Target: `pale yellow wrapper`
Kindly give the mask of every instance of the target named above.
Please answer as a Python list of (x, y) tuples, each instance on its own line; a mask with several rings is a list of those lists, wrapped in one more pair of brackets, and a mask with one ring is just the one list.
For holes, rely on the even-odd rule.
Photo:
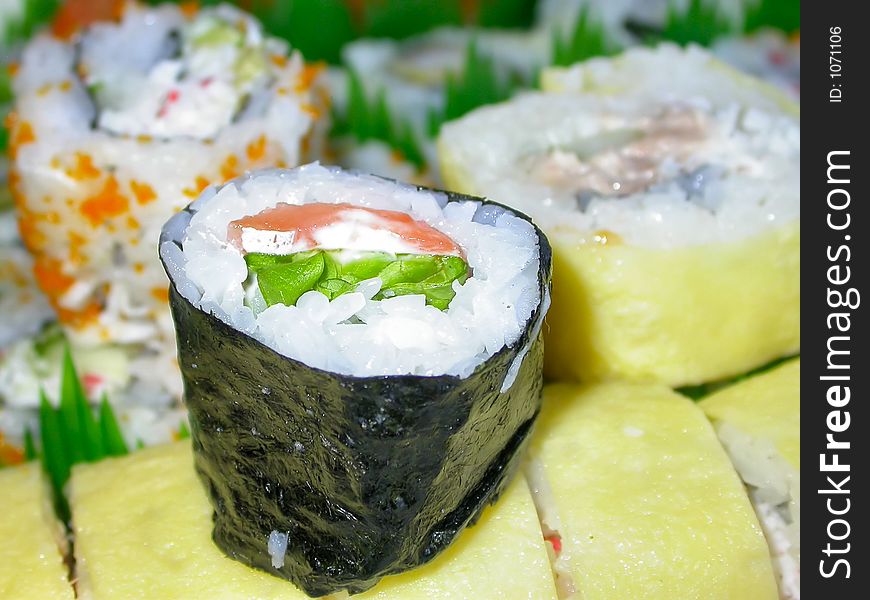
[[(212, 542), (212, 510), (194, 470), (189, 442), (181, 442), (143, 450), (127, 457), (74, 468), (71, 495), (80, 598), (91, 599), (140, 598), (305, 599), (306, 595), (288, 582), (227, 558)], [(555, 599), (554, 585), (531, 497), (524, 480), (518, 476), (495, 507), (488, 508), (478, 523), (464, 532), (446, 552), (423, 567), (401, 575), (385, 578), (376, 588), (354, 598), (512, 598)]]
[(653, 249), (631, 246), (609, 239), (603, 244), (585, 243), (558, 229), (549, 233), (554, 252), (553, 300), (545, 333), (545, 372), (550, 379), (587, 381), (617, 379), (661, 382), (675, 387), (728, 378), (800, 350), (800, 223), (795, 222), (747, 240), (673, 249)]
[(736, 600), (777, 599), (777, 589), (765, 540), (745, 490), (703, 413), (689, 400), (663, 387), (621, 383), (591, 386), (553, 385), (545, 389), (545, 406), (533, 443), (532, 454), (541, 464), (552, 491), (562, 543), (562, 558), (570, 570), (577, 597), (586, 600), (731, 599)]
[(52, 512), (48, 486), (44, 480), (38, 462), (32, 462), (24, 465), (0, 470), (0, 572), (0, 598), (11, 600), (39, 599), (44, 600), (71, 600), (75, 597), (69, 580), (60, 547), (66, 545), (62, 527), (56, 520)]

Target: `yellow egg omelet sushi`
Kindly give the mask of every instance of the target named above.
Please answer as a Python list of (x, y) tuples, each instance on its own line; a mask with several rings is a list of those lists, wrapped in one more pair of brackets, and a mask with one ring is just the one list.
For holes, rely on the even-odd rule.
[(619, 383), (586, 386), (555, 384), (545, 388), (544, 408), (532, 447), (527, 474), (535, 494), (544, 533), (551, 542), (554, 567), (562, 597), (590, 600), (728, 599), (739, 600), (777, 600), (777, 587), (762, 530), (743, 487), (704, 414), (692, 401), (662, 386)]
[[(288, 582), (226, 557), (212, 541), (212, 509), (194, 469), (190, 443), (180, 442), (137, 452), (130, 456), (75, 467), (70, 486), (79, 599), (151, 598), (178, 599), (203, 598), (241, 599), (258, 598), (302, 600), (308, 597)], [(476, 525), (466, 531), (445, 553), (423, 567), (401, 575), (389, 577), (364, 594), (354, 597), (379, 599), (468, 598), (498, 597), (555, 600), (555, 589), (532, 498), (523, 478), (516, 478), (496, 505), (487, 510)]]
[(0, 470), (0, 539), (4, 540), (0, 548), (0, 598), (13, 600), (31, 598), (43, 600), (71, 600), (75, 597), (67, 576), (67, 570), (61, 549), (65, 551), (67, 543), (62, 526), (53, 516), (48, 485), (44, 480), (38, 463), (33, 462)]
[(729, 378), (800, 350), (800, 129), (798, 108), (772, 88), (730, 69), (699, 48), (682, 49), (666, 45), (653, 49), (635, 49), (613, 59), (595, 59), (569, 68), (544, 71), (543, 91), (520, 95), (505, 103), (483, 107), (443, 127), (438, 142), (442, 174), (449, 188), (490, 198), (525, 212), (547, 233), (554, 251), (553, 304), (548, 318), (546, 368), (550, 377), (561, 380), (623, 380), (654, 381), (676, 387)]

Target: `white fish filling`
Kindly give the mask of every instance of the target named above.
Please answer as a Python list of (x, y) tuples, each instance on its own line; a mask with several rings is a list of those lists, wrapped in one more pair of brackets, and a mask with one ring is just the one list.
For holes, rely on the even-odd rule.
[[(799, 218), (799, 124), (789, 117), (738, 106), (715, 107), (702, 98), (671, 102), (641, 101), (630, 98), (600, 98), (569, 94), (530, 94), (503, 104), (485, 107), (445, 126), (439, 139), (442, 154), (461, 171), (476, 163), (474, 170), (458, 177), (480, 193), (530, 214), (538, 225), (554, 235), (561, 231), (582, 232), (590, 243), (599, 232), (615, 233), (628, 243), (650, 248), (671, 248), (741, 239)], [(523, 127), (505, 127), (504, 123), (522, 123)]]
[(529, 93), (500, 104), (483, 107), (442, 127), (437, 146), (445, 179), (461, 189), (478, 193), (526, 212), (552, 237), (583, 243), (600, 243), (606, 239), (646, 248), (665, 249), (735, 242), (795, 223), (800, 217), (800, 135), (799, 110), (776, 90), (739, 73), (698, 48), (661, 45), (655, 49), (632, 49), (617, 57), (593, 59), (565, 68), (547, 68), (540, 79), (544, 93)]
[[(360, 210), (345, 210), (342, 215), (342, 220), (319, 228), (313, 234), (316, 248), (349, 250), (356, 251), (376, 251), (396, 254), (405, 253), (413, 254), (418, 252), (416, 246), (405, 241), (397, 234), (387, 229), (381, 218), (369, 212)], [(284, 231), (262, 230), (252, 227), (243, 227), (241, 235), (242, 248), (249, 253), (259, 253), (281, 255), (286, 255), (313, 249), (310, 245), (303, 241), (296, 241), (296, 231)]]
[[(412, 374), (466, 376), (495, 353), (518, 340), (541, 299), (538, 279), (539, 259), (538, 237), (533, 226), (522, 218), (483, 207), (477, 202), (447, 202), (443, 194), (425, 191), (370, 176), (356, 175), (312, 164), (293, 171), (270, 171), (227, 185), (216, 193), (206, 194), (191, 207), (196, 211), (190, 220), (180, 250), (172, 243), (165, 243), (161, 251), (180, 293), (194, 304), (285, 355), (313, 367), (356, 376)], [(445, 312), (427, 304), (424, 295), (409, 295), (373, 301), (381, 286), (378, 278), (362, 282), (356, 290), (331, 300), (316, 290), (304, 293), (293, 307), (277, 303), (264, 309), (244, 290), (249, 271), (240, 251), (227, 242), (228, 223), (274, 206), (280, 202), (298, 204), (315, 202), (354, 204), (371, 208), (402, 211), (446, 234), (462, 248), (473, 274), (462, 284), (454, 281), (455, 296)]]

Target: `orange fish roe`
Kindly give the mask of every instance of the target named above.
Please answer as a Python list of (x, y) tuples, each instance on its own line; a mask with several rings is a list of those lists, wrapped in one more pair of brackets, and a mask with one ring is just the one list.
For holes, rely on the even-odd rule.
[(11, 466), (23, 463), (25, 459), (24, 454), (22, 450), (6, 441), (2, 432), (0, 432), (0, 466)]
[(75, 310), (60, 306), (55, 302), (51, 302), (56, 311), (60, 322), (71, 327), (79, 329), (83, 328), (97, 321), (102, 310), (102, 305), (95, 300), (88, 303), (84, 308)]
[(312, 104), (308, 103), (300, 103), (300, 109), (304, 112), (310, 115), (315, 120), (319, 119), (321, 115), (320, 109)]
[(210, 183), (208, 179), (200, 174), (195, 180), (193, 187), (185, 188), (181, 192), (186, 196), (192, 198), (196, 198), (202, 190), (204, 190)]
[(74, 278), (63, 273), (61, 260), (40, 256), (36, 258), (33, 270), (36, 279), (41, 289), (51, 298), (55, 298), (61, 295), (69, 289), (75, 282)]
[(127, 198), (119, 192), (119, 186), (117, 181), (114, 176), (110, 176), (107, 180), (102, 190), (96, 194), (86, 199), (81, 205), (79, 210), (89, 221), (92, 226), (96, 227), (103, 223), (108, 219), (118, 216), (126, 212), (129, 207), (129, 202)]
[(17, 74), (20, 68), (19, 63), (15, 62), (11, 62), (6, 66), (8, 77), (14, 78)]
[(20, 188), (21, 179), (20, 175), (16, 169), (13, 168), (9, 170), (7, 175), (7, 179), (9, 187), (13, 192), (17, 192)]
[(3, 120), (3, 124), (6, 129), (12, 130), (17, 122), (17, 114), (13, 111), (9, 111), (6, 115)]
[(297, 93), (301, 93), (306, 91), (310, 88), (317, 77), (326, 67), (325, 63), (321, 62), (310, 64), (306, 64), (298, 76), (294, 88)]
[(15, 135), (14, 144), (19, 146), (26, 144), (36, 142), (36, 137), (31, 124), (26, 121), (22, 122)]
[(36, 138), (32, 125), (26, 121), (17, 124), (17, 117), (12, 113), (8, 114), (5, 122), (7, 129), (13, 132), (8, 148), (9, 157), (15, 160), (18, 148), (23, 145), (35, 142)]
[(220, 168), (220, 174), (223, 180), (226, 181), (232, 179), (240, 174), (239, 167), (239, 159), (233, 154), (229, 154)]
[(284, 68), (287, 64), (288, 58), (280, 54), (271, 54), (270, 59), (273, 64), (280, 68)]
[(324, 88), (319, 88), (314, 91), (322, 105), (328, 110), (332, 105), (332, 99), (328, 91)]
[(146, 183), (141, 183), (131, 179), (130, 183), (130, 187), (138, 203), (143, 205), (154, 201), (157, 197), (156, 193), (150, 185)]
[(47, 239), (45, 235), (39, 228), (31, 212), (27, 211), (19, 211), (18, 222), (18, 227), (21, 238), (27, 248), (32, 252), (39, 252), (47, 245)]
[(69, 245), (69, 257), (71, 262), (77, 265), (80, 265), (87, 262), (87, 258), (81, 251), (82, 247), (86, 244), (87, 238), (75, 232), (71, 231), (68, 233)]
[(157, 288), (151, 288), (151, 295), (160, 302), (169, 303), (169, 293), (168, 288), (162, 287)]
[(85, 153), (77, 152), (75, 155), (75, 166), (66, 171), (69, 176), (75, 180), (79, 180), (94, 179), (100, 177), (101, 171), (94, 166), (91, 156)]
[(127, 217), (127, 227), (133, 230), (137, 230), (141, 228), (141, 225), (137, 219), (131, 215)]
[(145, 269), (145, 265), (141, 262), (137, 262), (132, 264), (132, 266), (135, 273), (139, 274), (143, 273)]
[(265, 156), (266, 142), (266, 138), (264, 135), (260, 135), (255, 141), (248, 144), (246, 150), (248, 158), (252, 161), (256, 161), (261, 159)]

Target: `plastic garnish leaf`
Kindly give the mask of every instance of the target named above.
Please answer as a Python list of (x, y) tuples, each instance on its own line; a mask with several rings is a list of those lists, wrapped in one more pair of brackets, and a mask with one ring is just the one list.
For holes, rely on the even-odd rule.
[(589, 6), (583, 6), (579, 12), (574, 26), (570, 33), (564, 37), (560, 31), (554, 31), (552, 39), (552, 64), (560, 66), (567, 66), (594, 57), (614, 54), (620, 50), (620, 46), (609, 38), (602, 23), (591, 14)]
[(129, 450), (119, 428), (117, 420), (106, 395), (104, 394), (101, 401), (99, 409), (99, 426), (106, 456), (121, 456), (129, 453)]
[(467, 47), (463, 70), (460, 75), (448, 74), (444, 92), (444, 107), (442, 111), (432, 111), (429, 116), (429, 135), (435, 137), (443, 123), (456, 119), (481, 106), (498, 102), (508, 99), (514, 91), (512, 83), (501, 76), (493, 59), (478, 52), (476, 41), (472, 40)]
[(709, 0), (691, 0), (684, 12), (680, 12), (672, 2), (669, 6), (664, 27), (661, 34), (662, 39), (671, 41), (681, 45), (696, 43), (708, 47), (716, 38), (729, 33), (737, 33), (725, 17), (720, 14), (717, 3)]
[(755, 3), (748, 3), (745, 7), (744, 32), (751, 32), (766, 27), (776, 28), (787, 33), (800, 32), (800, 3), (793, 0), (761, 0)]
[(23, 439), (24, 443), (24, 456), (26, 461), (30, 461), (38, 458), (38, 454), (32, 432), (30, 427), (25, 428)]
[(383, 142), (420, 170), (425, 169), (425, 158), (412, 126), (409, 121), (397, 118), (389, 104), (385, 89), (377, 90), (372, 97), (366, 90), (359, 75), (354, 71), (348, 68), (348, 101), (346, 115), (334, 114), (333, 136), (350, 135), (360, 142), (375, 140)]

